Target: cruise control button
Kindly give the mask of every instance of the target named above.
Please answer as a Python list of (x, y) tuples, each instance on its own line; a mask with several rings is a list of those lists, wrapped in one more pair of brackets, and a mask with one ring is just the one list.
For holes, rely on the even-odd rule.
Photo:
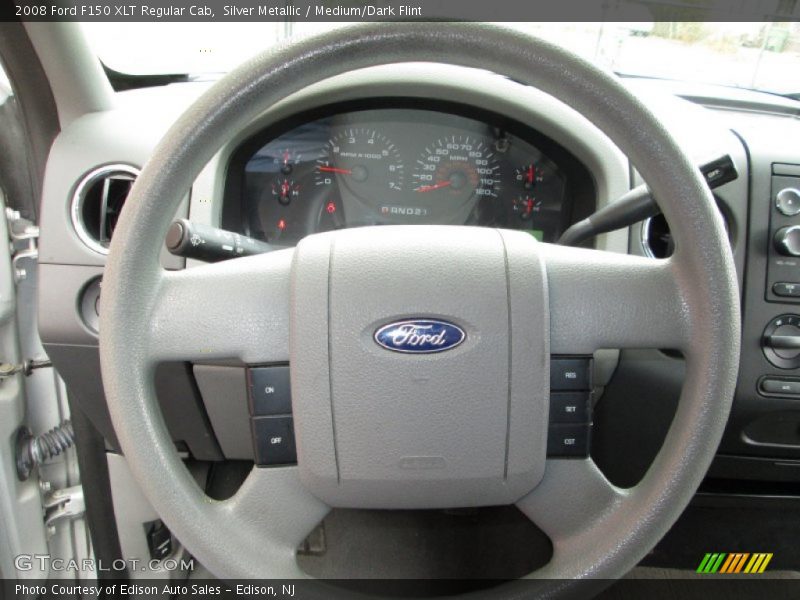
[(788, 282), (778, 282), (773, 285), (773, 293), (778, 296), (789, 297), (800, 297), (800, 283)]
[(257, 465), (270, 466), (297, 464), (293, 424), (293, 418), (289, 416), (281, 417), (257, 417), (252, 420), (252, 430), (254, 439), (255, 461)]
[(550, 386), (553, 391), (591, 390), (590, 358), (554, 358), (551, 360), (550, 375)]
[(271, 367), (250, 368), (248, 377), (249, 383), (249, 393), (251, 414), (254, 416), (281, 415), (291, 414), (290, 370), (288, 366), (271, 366)]
[(590, 421), (590, 392), (552, 392), (550, 398), (550, 408), (549, 419), (551, 423), (586, 423)]
[(771, 394), (793, 396), (797, 395), (800, 396), (800, 380), (791, 380), (776, 378), (766, 378), (761, 381), (760, 385), (761, 389), (764, 393)]
[(547, 446), (547, 455), (551, 457), (586, 457), (589, 453), (589, 440), (590, 426), (586, 424), (579, 425), (565, 424), (556, 424), (549, 426)]

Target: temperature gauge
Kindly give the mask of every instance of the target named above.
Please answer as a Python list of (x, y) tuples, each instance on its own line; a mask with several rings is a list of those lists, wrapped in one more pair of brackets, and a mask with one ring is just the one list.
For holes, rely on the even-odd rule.
[(286, 177), (281, 177), (274, 181), (271, 186), (271, 193), (273, 198), (277, 199), (278, 203), (284, 206), (289, 205), (291, 201), (299, 198), (300, 192), (300, 186), (293, 180)]
[(526, 221), (531, 219), (534, 213), (538, 213), (541, 209), (541, 201), (537, 200), (532, 195), (522, 195), (514, 198), (512, 205), (512, 209), (518, 216), (522, 220)]

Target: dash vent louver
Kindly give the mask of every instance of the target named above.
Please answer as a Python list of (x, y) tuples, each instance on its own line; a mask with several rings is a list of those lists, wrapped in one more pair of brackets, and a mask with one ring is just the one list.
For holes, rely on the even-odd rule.
[(76, 187), (71, 202), (71, 218), (74, 229), (81, 241), (91, 249), (102, 254), (107, 254), (110, 241), (125, 202), (139, 172), (137, 168), (122, 164), (100, 166), (83, 176)]

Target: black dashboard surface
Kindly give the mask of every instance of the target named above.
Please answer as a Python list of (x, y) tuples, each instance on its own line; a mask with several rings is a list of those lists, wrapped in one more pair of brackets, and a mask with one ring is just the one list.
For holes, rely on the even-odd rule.
[(468, 114), (454, 107), (437, 110), (398, 106), (361, 110), (356, 107), (330, 107), (327, 112), (304, 115), (250, 138), (234, 152), (228, 171), (223, 212), (223, 226), (279, 246), (291, 246), (310, 233), (350, 227), (392, 224), (431, 224), (472, 225), (524, 230), (542, 241), (554, 242), (571, 222), (592, 212), (595, 201), (593, 180), (584, 166), (560, 146), (523, 125), (488, 114)]

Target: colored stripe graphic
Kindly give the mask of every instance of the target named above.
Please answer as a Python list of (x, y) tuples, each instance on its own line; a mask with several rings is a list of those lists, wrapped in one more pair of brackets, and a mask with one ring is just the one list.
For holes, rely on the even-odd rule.
[(763, 573), (773, 556), (773, 553), (755, 553), (745, 569), (744, 573)]
[(726, 572), (730, 573), (739, 573), (745, 565), (745, 562), (750, 555), (749, 553), (736, 553), (735, 556), (736, 558), (731, 566), (729, 571)]
[(706, 553), (696, 571), (697, 573), (712, 574), (718, 573), (723, 574), (737, 574), (741, 573), (752, 574), (763, 573), (774, 555), (770, 553)]
[(726, 553), (707, 553), (697, 570), (698, 573), (717, 573), (722, 563), (726, 556)]
[(731, 553), (733, 554), (727, 554), (727, 558), (724, 562), (720, 569), (719, 573), (727, 573), (732, 572), (732, 568), (736, 563), (740, 555)]

